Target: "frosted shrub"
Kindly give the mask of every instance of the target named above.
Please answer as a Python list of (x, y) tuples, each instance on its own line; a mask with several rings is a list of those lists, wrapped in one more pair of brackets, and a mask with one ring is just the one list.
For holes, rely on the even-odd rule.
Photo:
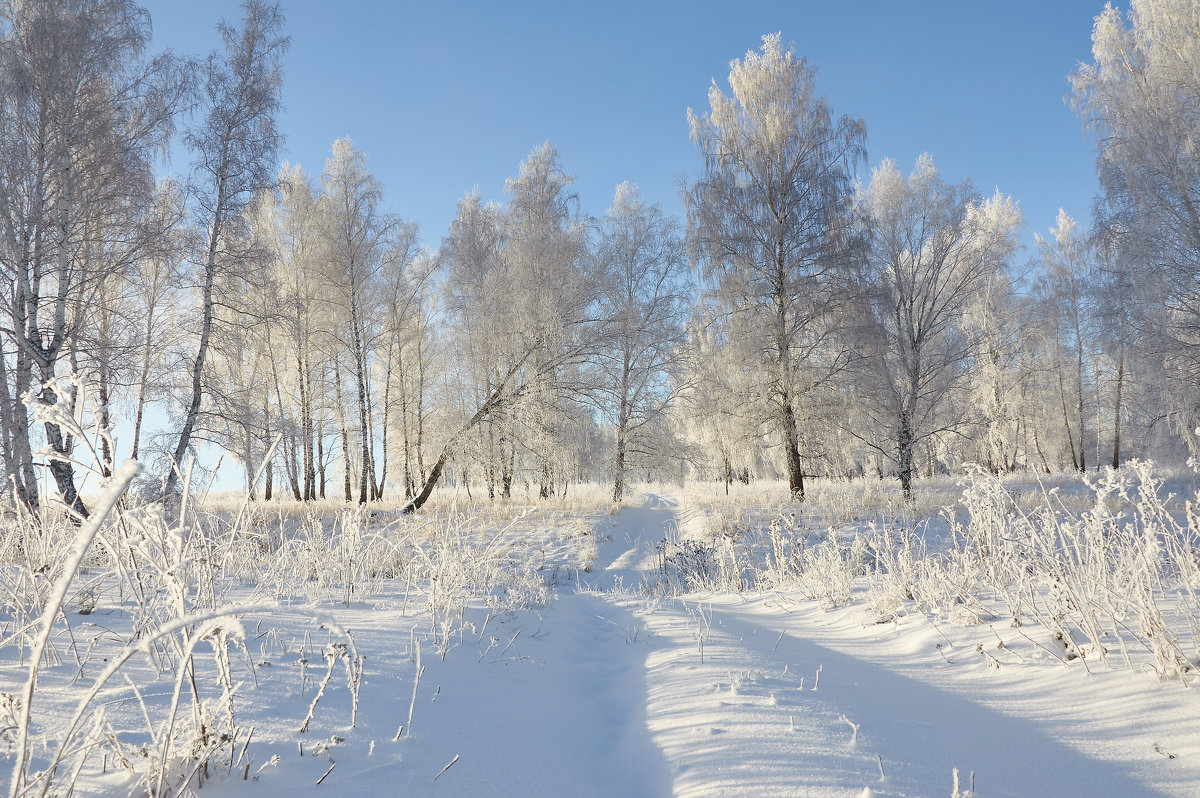
[(821, 544), (804, 550), (794, 573), (790, 575), (791, 586), (800, 590), (809, 600), (818, 600), (830, 607), (842, 606), (850, 602), (854, 580), (863, 574), (868, 545), (866, 536), (856, 535), (844, 545), (841, 538), (836, 532)]
[(277, 533), (283, 541), (273, 555), (259, 557), (254, 583), (271, 590), (276, 597), (283, 599), (302, 597), (312, 602), (333, 598), (347, 607), (355, 596), (361, 598), (378, 593), (385, 581), (403, 575), (412, 557), (407, 538), (396, 524), (372, 529), (370, 512), (361, 508), (339, 510), (329, 520), (315, 510), (309, 511), (294, 529)]
[(1134, 667), (1129, 642), (1151, 653), (1151, 666), (1160, 676), (1181, 675), (1196, 667), (1180, 640), (1185, 633), (1192, 641), (1191, 657), (1195, 658), (1196, 578), (1196, 528), (1172, 515), (1160, 480), (1149, 463), (1133, 461), (1120, 471), (1109, 470), (1095, 481), (1084, 481), (1093, 496), (1087, 509), (1076, 511), (1059, 499), (1059, 488), (1044, 492), (1041, 507), (1024, 511), (993, 477), (979, 470), (970, 474), (963, 499), (970, 523), (954, 527), (964, 557), (978, 565), (983, 583), (1008, 605), (1015, 625), (1031, 619), (1043, 624), (1068, 658), (1105, 660), (1115, 646), (1129, 668)]
[[(41, 535), (38, 546), (48, 565), (34, 570), (29, 560), (5, 563), (1, 571), (6, 586), (4, 616), (34, 616), (26, 626), (29, 677), (24, 695), (8, 699), (20, 712), (14, 724), (16, 758), (10, 790), (13, 795), (70, 793), (83, 768), (102, 759), (128, 770), (133, 791), (156, 795), (176, 794), (234, 766), (248, 734), (238, 685), (254, 680), (241, 619), (248, 613), (262, 615), (277, 608), (272, 604), (233, 604), (227, 598), (234, 575), (245, 572), (257, 537), (241, 515), (232, 523), (194, 513), (186, 489), (175, 520), (168, 520), (160, 506), (115, 508), (136, 468), (126, 463), (100, 499), (91, 520), (63, 543), (60, 535)], [(78, 698), (73, 713), (51, 738), (41, 734), (36, 706), (42, 699), (39, 682), (63, 682), (62, 665), (71, 668)], [(119, 735), (109, 718), (113, 692), (122, 693), (124, 684), (141, 712), (133, 715), (145, 721), (140, 730), (122, 725)], [(99, 606), (111, 617), (99, 634), (81, 635), (72, 630), (67, 608), (87, 614)], [(147, 691), (133, 680), (143, 677), (148, 662), (155, 689)], [(36, 600), (17, 589), (33, 584)], [(41, 530), (24, 529), (26, 540), (33, 540)], [(134, 661), (144, 669), (130, 677)]]
[(745, 558), (732, 536), (722, 536), (712, 543), (689, 539), (676, 542), (666, 539), (656, 544), (655, 551), (657, 560), (656, 583), (651, 586), (652, 591), (660, 594), (673, 595), (692, 592), (710, 592), (726, 590), (739, 593), (748, 587), (748, 578), (743, 565)]
[(715, 547), (689, 538), (677, 544), (665, 539), (656, 544), (655, 551), (657, 563), (657, 590), (671, 595), (688, 592), (714, 589), (718, 570)]

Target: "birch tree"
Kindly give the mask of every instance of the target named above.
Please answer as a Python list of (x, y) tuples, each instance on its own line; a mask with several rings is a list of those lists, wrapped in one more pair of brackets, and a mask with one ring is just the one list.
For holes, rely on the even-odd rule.
[(1093, 286), (1096, 276), (1089, 243), (1075, 221), (1060, 209), (1049, 238), (1036, 234), (1036, 240), (1042, 272), (1035, 289), (1050, 357), (1048, 365), (1054, 371), (1058, 389), (1058, 399), (1073, 467), (1081, 472), (1087, 469), (1088, 421), (1095, 416), (1091, 402), (1095, 381), (1092, 371), (1097, 340), (1095, 328)]
[(764, 36), (762, 49), (731, 63), (728, 96), (715, 83), (709, 90), (710, 111), (702, 115), (688, 109), (691, 135), (704, 157), (703, 175), (688, 189), (688, 225), (691, 244), (705, 275), (730, 314), (748, 317), (743, 327), (752, 336), (761, 382), (771, 410), (771, 421), (783, 444), (790, 492), (794, 499), (804, 500), (804, 482), (800, 422), (806, 400), (847, 366), (850, 353), (833, 345), (842, 307), (844, 277), (859, 251), (850, 223), (850, 198), (854, 167), (865, 158), (865, 125), (859, 118), (835, 117), (827, 101), (815, 95), (815, 69), (780, 42), (779, 34)]
[(224, 21), (218, 25), (225, 52), (210, 54), (204, 70), (201, 101), (202, 119), (184, 138), (195, 155), (192, 189), (193, 218), (205, 231), (203, 247), (196, 255), (194, 276), (199, 318), (194, 356), (189, 355), (186, 370), (188, 380), (183, 398), (180, 426), (165, 484), (165, 495), (174, 494), (178, 480), (177, 468), (190, 448), (200, 415), (206, 388), (205, 373), (220, 298), (214, 290), (221, 276), (237, 276), (237, 269), (261, 254), (253, 238), (247, 234), (248, 216), (258, 195), (273, 188), (276, 153), (283, 140), (276, 123), (282, 86), (281, 59), (290, 42), (282, 33), (284, 19), (278, 3), (261, 0), (244, 0), (241, 26), (236, 28)]
[[(518, 343), (512, 339), (519, 326), (513, 308), (506, 302), (488, 302), (487, 297), (504, 295), (507, 271), (503, 255), (503, 209), (496, 203), (485, 203), (477, 189), (459, 201), (456, 216), (441, 246), (440, 257), (446, 272), (448, 327), (457, 351), (459, 389), (473, 406), (481, 406), (497, 390), (508, 368), (502, 352)], [(515, 446), (511, 421), (506, 413), (490, 413), (479, 425), (481, 437), (477, 450), (484, 465), (484, 475), (490, 498), (494, 498), (498, 484), (501, 497), (511, 497)]]
[(610, 417), (617, 438), (613, 467), (613, 501), (620, 501), (625, 490), (626, 472), (630, 460), (651, 455), (654, 443), (651, 433), (658, 427), (681, 385), (685, 319), (690, 307), (689, 276), (682, 234), (674, 220), (664, 216), (658, 205), (643, 201), (636, 187), (625, 182), (616, 188), (614, 200), (601, 224), (601, 232), (597, 255), (601, 268), (600, 312), (607, 328), (597, 360), (600, 378), (597, 388), (604, 412)]
[[(529, 353), (527, 372), (533, 376), (525, 382), (520, 416), (531, 439), (528, 444), (537, 461), (539, 496), (547, 499), (552, 493), (558, 464), (555, 454), (561, 451), (556, 438), (570, 416), (583, 414), (579, 402), (585, 391), (579, 370), (594, 342), (590, 336), (594, 329), (581, 323), (590, 320), (597, 284), (587, 272), (586, 228), (579, 214), (578, 197), (570, 190), (575, 178), (563, 170), (554, 147), (547, 143), (535, 148), (521, 165), (518, 175), (505, 181), (505, 192), (510, 196), (504, 217), (504, 232), (507, 300), (519, 318), (516, 326)], [(587, 329), (588, 337), (578, 337), (582, 329)]]
[(1003, 272), (1017, 244), (1020, 215), (1013, 200), (998, 194), (981, 202), (968, 181), (954, 187), (942, 181), (930, 156), (919, 157), (913, 172), (906, 179), (889, 159), (876, 168), (861, 200), (871, 233), (871, 246), (863, 282), (872, 289), (868, 296), (872, 336), (865, 365), (867, 381), (860, 389), (884, 434), (877, 448), (895, 460), (904, 494), (911, 496), (915, 450), (925, 441), (962, 424), (959, 412), (942, 415), (962, 386), (976, 352), (979, 333), (963, 324), (964, 316), (980, 294)]
[(1124, 421), (1129, 414), (1130, 401), (1145, 371), (1140, 365), (1136, 356), (1143, 349), (1142, 332), (1145, 326), (1141, 310), (1147, 303), (1137, 264), (1139, 237), (1128, 234), (1119, 220), (1101, 217), (1100, 229), (1093, 234), (1093, 244), (1096, 255), (1095, 283), (1093, 289), (1099, 328), (1100, 345), (1106, 353), (1110, 367), (1112, 413), (1111, 468), (1119, 468), (1122, 462)]
[(437, 267), (436, 258), (419, 246), (417, 225), (410, 223), (399, 225), (389, 244), (390, 253), (381, 272), (381, 333), (377, 345), (376, 379), (383, 383), (379, 391), (383, 405), (380, 411), (382, 467), (379, 483), (382, 492), (389, 466), (396, 458), (392, 456), (399, 436), (399, 461), (402, 471), (401, 480), (406, 498), (412, 498), (416, 481), (424, 479), (425, 428), (428, 414), (427, 396), (434, 353), (433, 299), (426, 283)]
[(326, 247), (320, 228), (319, 201), (311, 179), (301, 167), (285, 165), (280, 170), (278, 195), (270, 206), (271, 217), (269, 224), (279, 302), (278, 353), (273, 364), (281, 409), (285, 399), (292, 409), (295, 426), (290, 458), (300, 460), (293, 468), (300, 483), (300, 497), (307, 502), (323, 494), (319, 474), (322, 470), (324, 420), (319, 400), (327, 379), (331, 317), (324, 266)]
[(1200, 9), (1193, 0), (1132, 0), (1126, 14), (1109, 4), (1095, 20), (1092, 36), (1093, 63), (1082, 65), (1072, 78), (1074, 104), (1097, 139), (1097, 170), (1107, 206), (1121, 218), (1126, 236), (1141, 239), (1136, 249), (1148, 261), (1140, 271), (1142, 287), (1156, 299), (1156, 323), (1145, 326), (1143, 344), (1177, 385), (1164, 394), (1178, 402), (1171, 410), (1192, 446), (1198, 444), (1193, 432), (1200, 417), (1200, 404), (1193, 399), (1200, 379), (1200, 157)]
[(5, 347), (1, 354), (0, 420), (6, 469), (20, 499), (33, 506), (38, 501), (27, 399), (51, 410), (43, 426), (50, 471), (62, 500), (79, 518), (88, 514), (75, 486), (72, 435), (52, 418), (76, 413), (72, 392), (62, 393), (54, 381), (72, 368), (66, 359), (106, 276), (128, 265), (148, 243), (139, 225), (153, 202), (152, 160), (172, 132), (173, 117), (187, 84), (172, 57), (144, 58), (151, 32), (147, 12), (128, 0), (46, 0), (42, 2), (3, 1), (0, 6), (0, 277), (4, 282)]
[[(561, 398), (571, 400), (580, 387), (575, 377), (595, 353), (598, 339), (595, 314), (596, 280), (588, 271), (585, 256), (585, 230), (572, 211), (574, 199), (568, 190), (574, 179), (561, 168), (556, 150), (548, 143), (535, 148), (521, 165), (519, 174), (505, 183), (511, 199), (502, 217), (472, 196), (461, 202), (448, 242), (443, 246), (450, 277), (446, 311), (451, 328), (460, 331), (479, 331), (455, 336), (457, 351), (447, 354), (474, 363), (478, 374), (488, 375), (486, 392), (466, 412), (471, 414), (454, 426), (419, 491), (405, 507), (405, 513), (420, 509), (432, 492), (452, 454), (463, 446), (466, 438), (481, 422), (518, 407), (535, 407), (534, 423), (544, 424), (546, 408), (553, 410)], [(547, 491), (552, 452), (544, 439), (534, 443), (542, 491)]]
[[(359, 465), (358, 503), (379, 497), (381, 489), (374, 450), (371, 371), (374, 343), (378, 333), (382, 298), (379, 291), (380, 272), (387, 260), (410, 261), (416, 236), (415, 226), (403, 229), (400, 220), (382, 210), (382, 187), (366, 168), (365, 157), (347, 137), (335, 142), (323, 174), (320, 222), (325, 241), (328, 273), (327, 286), (340, 311), (340, 322), (335, 330), (349, 357), (349, 368), (353, 379), (358, 420), (357, 458)], [(347, 470), (351, 462), (350, 452), (345, 452)]]

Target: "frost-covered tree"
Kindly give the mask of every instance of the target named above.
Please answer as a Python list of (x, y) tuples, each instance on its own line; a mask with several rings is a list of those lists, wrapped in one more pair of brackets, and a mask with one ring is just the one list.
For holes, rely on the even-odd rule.
[(271, 367), (281, 428), (283, 456), (296, 499), (305, 501), (317, 498), (318, 492), (316, 452), (320, 447), (316, 440), (320, 420), (315, 403), (316, 385), (321, 379), (320, 335), (324, 325), (324, 295), (321, 262), (323, 252), (317, 217), (317, 200), (311, 179), (301, 167), (284, 164), (279, 171), (277, 193), (262, 200), (257, 232), (270, 254), (270, 277), (275, 286), (277, 300), (275, 329), (270, 332), (268, 346), (272, 350)]
[(1014, 201), (999, 194), (982, 201), (968, 182), (950, 186), (941, 179), (931, 157), (923, 155), (906, 178), (889, 159), (876, 168), (859, 201), (871, 236), (864, 281), (868, 294), (870, 332), (864, 365), (866, 380), (859, 392), (883, 434), (877, 448), (894, 459), (905, 495), (911, 495), (915, 451), (928, 440), (961, 427), (966, 406), (965, 381), (978, 350), (979, 331), (963, 323), (970, 308), (1006, 268), (1016, 247), (1021, 218)]
[(624, 492), (629, 461), (652, 455), (667, 408), (681, 386), (680, 369), (684, 356), (684, 323), (690, 308), (690, 281), (682, 234), (675, 221), (664, 215), (658, 205), (643, 201), (636, 187), (624, 182), (617, 188), (613, 202), (602, 222), (597, 255), (601, 272), (600, 313), (608, 330), (596, 361), (600, 378), (596, 387), (602, 410), (609, 416), (616, 435), (613, 486), (614, 501), (620, 501)]
[[(358, 464), (358, 502), (379, 498), (381, 489), (374, 447), (374, 421), (371, 373), (374, 344), (379, 333), (381, 308), (380, 273), (387, 261), (398, 256), (407, 261), (411, 259), (411, 241), (415, 241), (415, 228), (407, 227), (396, 217), (383, 211), (382, 187), (366, 167), (364, 154), (357, 150), (348, 137), (335, 142), (322, 179), (320, 224), (326, 248), (327, 286), (330, 298), (339, 311), (334, 333), (343, 347), (352, 380), (358, 419), (356, 454), (352, 456), (347, 444), (349, 436), (342, 434), (347, 481), (354, 456)], [(408, 241), (401, 246), (403, 253), (394, 245), (393, 237), (397, 236)]]
[[(276, 125), (282, 85), (281, 59), (290, 42), (282, 33), (284, 19), (278, 3), (261, 0), (244, 0), (241, 26), (236, 28), (224, 21), (217, 26), (224, 44), (224, 54), (211, 53), (203, 71), (200, 122), (186, 134), (186, 143), (195, 154), (192, 188), (192, 218), (205, 231), (203, 245), (194, 257), (194, 287), (198, 295), (198, 318), (194, 355), (189, 354), (184, 369), (187, 375), (178, 436), (170, 455), (175, 465), (182, 463), (200, 419), (205, 387), (205, 372), (220, 296), (213, 290), (221, 278), (236, 279), (247, 263), (263, 256), (258, 241), (248, 234), (249, 216), (257, 196), (274, 188), (276, 154), (283, 138)], [(175, 491), (179, 472), (168, 466), (165, 491), (169, 495)]]
[[(501, 385), (511, 366), (504, 354), (505, 350), (517, 343), (511, 337), (519, 326), (513, 308), (506, 302), (489, 302), (487, 297), (502, 296), (508, 281), (506, 263), (503, 256), (503, 209), (495, 203), (485, 203), (477, 190), (458, 201), (456, 216), (442, 244), (440, 256), (446, 271), (446, 305), (449, 316), (448, 333), (452, 338), (457, 357), (455, 376), (459, 381), (459, 390), (472, 408), (483, 405)], [(510, 408), (498, 408), (481, 420), (476, 451), (482, 464), (489, 497), (494, 498), (497, 490), (507, 499), (511, 494), (516, 447)]]
[(190, 232), (186, 223), (186, 209), (182, 186), (171, 180), (160, 182), (155, 198), (154, 219), (163, 233), (154, 249), (139, 261), (137, 271), (128, 277), (129, 296), (134, 306), (130, 314), (136, 320), (136, 352), (133, 361), (134, 372), (132, 382), (134, 413), (130, 457), (139, 460), (147, 405), (168, 395), (170, 384), (167, 371), (167, 353), (176, 345), (181, 329), (180, 296), (182, 279)]
[(467, 365), (475, 385), (464, 413), (467, 418), (451, 426), (440, 454), (417, 493), (405, 508), (408, 513), (420, 508), (428, 498), (452, 456), (481, 422), (509, 413), (526, 428), (525, 446), (534, 455), (540, 491), (548, 496), (557, 471), (560, 479), (569, 468), (570, 452), (564, 447), (555, 452), (555, 435), (570, 433), (563, 411), (569, 407), (579, 412), (582, 367), (594, 356), (598, 342), (595, 301), (598, 281), (588, 271), (585, 227), (577, 217), (575, 199), (569, 190), (574, 178), (562, 169), (556, 151), (548, 142), (534, 149), (505, 187), (511, 198), (503, 212), (471, 195), (459, 203), (458, 214), (442, 250), (448, 274), (447, 317), (455, 339), (450, 357)]
[[(154, 195), (152, 161), (171, 132), (174, 112), (187, 85), (171, 57), (145, 58), (151, 27), (145, 10), (129, 0), (5, 0), (0, 3), (0, 275), (5, 331), (0, 359), (0, 429), (6, 473), (20, 499), (34, 505), (38, 500), (27, 397), (58, 415), (75, 413), (73, 392), (60, 393), (55, 380), (73, 369), (67, 361), (91, 308), (111, 275), (129, 267), (150, 244), (141, 222), (151, 211)], [(49, 418), (43, 425), (50, 470), (62, 499), (79, 517), (87, 514), (74, 483), (71, 433)]]
[[(403, 465), (406, 497), (412, 495), (413, 473), (420, 475), (424, 470), (425, 428), (429, 413), (428, 394), (435, 348), (434, 329), (430, 319), (435, 311), (427, 281), (436, 268), (436, 259), (420, 246), (417, 224), (406, 222), (397, 225), (386, 242), (386, 251), (378, 277), (380, 290), (379, 315), (379, 333), (373, 344), (375, 359), (373, 380), (377, 384), (381, 465), (376, 494), (382, 497), (389, 465), (397, 460)], [(400, 448), (398, 456), (393, 448), (398, 434)]]
[(752, 470), (756, 475), (764, 441), (769, 439), (762, 428), (761, 419), (771, 417), (762, 407), (764, 400), (752, 356), (740, 346), (745, 337), (730, 332), (728, 315), (710, 303), (703, 303), (694, 309), (687, 326), (686, 374), (679, 400), (672, 408), (677, 427), (682, 429), (687, 446), (684, 454), (698, 473), (713, 476), (725, 483), (727, 493), (734, 480), (748, 478)]
[(715, 84), (709, 89), (710, 112), (701, 115), (689, 109), (690, 132), (705, 158), (702, 176), (689, 188), (687, 200), (690, 243), (704, 275), (730, 314), (746, 318), (738, 327), (749, 336), (771, 420), (783, 444), (790, 491), (797, 500), (805, 497), (800, 422), (812, 394), (846, 366), (849, 353), (832, 344), (841, 317), (843, 277), (859, 251), (849, 218), (853, 169), (864, 158), (865, 126), (859, 118), (835, 117), (826, 100), (815, 95), (815, 69), (780, 42), (779, 34), (764, 36), (762, 49), (732, 62), (728, 81), (733, 95), (727, 95)]
[(588, 274), (587, 229), (579, 215), (578, 198), (571, 190), (575, 177), (563, 170), (554, 147), (547, 143), (535, 148), (521, 165), (519, 173), (504, 183), (509, 198), (504, 217), (504, 258), (507, 269), (508, 301), (519, 318), (518, 327), (529, 352), (525, 389), (518, 415), (527, 435), (526, 443), (535, 458), (540, 497), (547, 498), (554, 492), (556, 478), (561, 476), (558, 433), (565, 432), (571, 418), (585, 414), (581, 403), (586, 387), (580, 378), (580, 368), (595, 339), (591, 313), (598, 285), (594, 275)]
[(1152, 324), (1145, 325), (1142, 344), (1164, 365), (1167, 378), (1178, 381), (1167, 395), (1184, 401), (1170, 410), (1180, 415), (1178, 426), (1190, 435), (1200, 417), (1200, 406), (1192, 398), (1200, 378), (1200, 157), (1200, 7), (1192, 0), (1132, 0), (1126, 16), (1109, 4), (1095, 20), (1092, 38), (1093, 63), (1083, 65), (1072, 77), (1075, 105), (1097, 138), (1097, 169), (1108, 210), (1122, 221), (1125, 236), (1141, 239), (1136, 249), (1148, 262), (1138, 270), (1140, 284), (1159, 305)]
[(322, 205), (312, 179), (300, 166), (284, 165), (279, 174), (279, 189), (269, 208), (270, 219), (263, 221), (262, 235), (267, 237), (273, 263), (273, 278), (278, 294), (273, 347), (276, 351), (273, 367), (279, 394), (280, 415), (288, 419), (284, 427), (284, 458), (295, 463), (286, 467), (295, 473), (303, 501), (325, 496), (329, 453), (334, 449), (328, 435), (335, 426), (327, 397), (331, 394), (334, 352), (339, 351), (337, 309), (331, 299), (342, 293), (329, 287), (328, 244), (322, 228)]
[(97, 230), (84, 251), (83, 262), (98, 275), (91, 290), (80, 295), (70, 314), (80, 322), (68, 355), (72, 370), (83, 377), (92, 400), (91, 409), (95, 426), (106, 433), (99, 435), (100, 470), (105, 477), (111, 474), (117, 457), (110, 435), (118, 407), (129, 402), (133, 407), (132, 443), (127, 456), (138, 460), (147, 400), (165, 395), (165, 353), (172, 344), (180, 322), (174, 308), (188, 233), (180, 185), (171, 180), (160, 182), (149, 207), (142, 206), (138, 216), (102, 235)]
[(1036, 460), (1038, 428), (1041, 424), (1040, 410), (1030, 377), (1035, 364), (1027, 297), (1020, 290), (1018, 275), (1010, 269), (997, 272), (976, 295), (963, 318), (963, 325), (975, 331), (978, 337), (970, 375), (971, 407), (979, 422), (978, 431), (973, 440), (974, 452), (968, 455), (973, 461), (985, 464), (991, 471), (996, 472), (1031, 466)]
[(1095, 265), (1088, 238), (1073, 219), (1060, 209), (1049, 238), (1036, 234), (1041, 274), (1034, 291), (1046, 346), (1043, 367), (1052, 371), (1058, 388), (1057, 395), (1073, 467), (1083, 472), (1087, 466), (1087, 448), (1095, 439), (1088, 436), (1088, 421), (1096, 416), (1093, 399), (1095, 386), (1095, 356), (1098, 342), (1094, 306)]
[[(1144, 286), (1136, 264), (1144, 259), (1140, 257), (1138, 236), (1128, 234), (1119, 220), (1101, 215), (1099, 229), (1093, 233), (1092, 240), (1095, 256), (1094, 283), (1091, 287), (1098, 326), (1099, 346), (1105, 355), (1108, 377), (1112, 425), (1111, 450), (1111, 466), (1118, 469), (1121, 465), (1126, 419), (1131, 416), (1131, 399), (1145, 392), (1151, 381), (1146, 378), (1147, 369), (1137, 356), (1143, 348), (1145, 322), (1142, 309), (1148, 304)], [(1151, 404), (1144, 398), (1138, 404), (1145, 406)]]

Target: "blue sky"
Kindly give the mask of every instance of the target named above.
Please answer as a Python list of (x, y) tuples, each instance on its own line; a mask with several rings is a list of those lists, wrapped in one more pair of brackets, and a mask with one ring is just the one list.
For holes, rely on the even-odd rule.
[[(985, 195), (997, 187), (1018, 199), (1026, 216), (1026, 240), (1052, 226), (1058, 206), (1086, 223), (1095, 186), (1092, 144), (1066, 102), (1069, 73), (1090, 56), (1091, 23), (1104, 5), (1098, 0), (1020, 0), (1005, 3), (842, 0), (775, 2), (521, 2), (393, 2), (284, 0), (292, 45), (285, 64), (285, 158), (318, 175), (334, 139), (349, 134), (366, 153), (393, 212), (420, 223), (424, 242), (437, 246), (449, 226), (457, 200), (477, 185), (485, 198), (503, 200), (503, 183), (534, 146), (549, 139), (558, 149), (565, 169), (573, 173), (585, 213), (603, 214), (618, 183), (629, 179), (671, 213), (683, 216), (677, 193), (680, 177), (696, 175), (700, 159), (688, 136), (686, 109), (707, 110), (707, 90), (714, 77), (723, 88), (729, 61), (760, 45), (763, 33), (778, 31), (818, 68), (819, 88), (836, 111), (866, 119), (869, 166), (891, 156), (907, 173), (920, 153), (930, 151), (947, 181), (971, 177)], [(218, 46), (216, 19), (239, 17), (236, 0), (145, 2), (154, 20), (154, 48), (201, 54)]]

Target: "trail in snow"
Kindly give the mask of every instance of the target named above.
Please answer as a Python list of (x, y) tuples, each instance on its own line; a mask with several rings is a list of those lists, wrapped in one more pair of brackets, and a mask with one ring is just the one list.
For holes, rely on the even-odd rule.
[[(213, 790), (255, 797), (308, 792), (328, 767), (336, 766), (322, 786), (342, 794), (460, 796), (908, 796), (951, 795), (954, 768), (965, 791), (974, 772), (978, 794), (992, 796), (1189, 796), (1200, 782), (1200, 743), (1189, 729), (1200, 709), (1196, 692), (1140, 683), (1127, 672), (1086, 676), (1057, 664), (991, 671), (970, 645), (943, 659), (934, 645), (940, 640), (914, 616), (903, 629), (864, 628), (849, 609), (826, 614), (811, 602), (788, 602), (785, 595), (715, 595), (653, 600), (640, 589), (657, 567), (655, 547), (687, 511), (672, 497), (648, 495), (640, 503), (596, 520), (597, 553), (591, 572), (558, 588), (560, 596), (541, 612), (494, 618), (479, 610), (465, 613), (466, 628), (443, 662), (427, 642), (411, 727), (398, 742), (391, 737), (408, 716), (416, 667), (408, 642), (429, 635), (429, 620), (404, 615), (399, 595), (337, 611), (342, 625), (354, 629), (360, 650), (368, 652), (358, 728), (347, 728), (345, 690), (325, 698), (299, 754), (292, 718), (302, 717), (313, 690), (297, 693), (294, 678), (276, 666), (279, 685), (265, 693), (277, 699), (254, 743), (255, 769), (275, 752), (281, 764), (264, 770), (257, 785), (230, 779)], [(1139, 705), (1153, 710), (1146, 728), (1128, 729)], [(1118, 699), (1113, 710), (1094, 702), (1097, 686)], [(1151, 751), (1156, 740), (1180, 755), (1171, 761)], [(322, 749), (331, 732), (346, 741)]]
[(655, 567), (654, 547), (677, 526), (678, 501), (653, 494), (645, 494), (641, 504), (624, 507), (619, 513), (597, 526), (597, 534), (604, 530), (608, 539), (598, 545), (596, 561), (591, 573), (581, 575), (581, 585), (598, 590), (637, 593)]
[[(648, 637), (646, 716), (650, 736), (671, 770), (674, 795), (858, 795), (869, 789), (874, 795), (921, 796), (951, 792), (956, 767), (965, 791), (973, 772), (979, 793), (994, 796), (1159, 796), (1168, 794), (1146, 786), (1113, 762), (1090, 757), (1058, 740), (1063, 728), (1002, 713), (945, 687), (813, 642), (795, 613), (781, 612), (759, 599), (748, 604), (738, 596), (720, 596), (716, 601), (666, 600), (650, 605), (616, 592), (604, 596), (612, 606), (629, 606)], [(655, 566), (652, 547), (678, 522), (679, 504), (674, 498), (648, 495), (642, 505), (623, 509), (613, 529), (611, 561), (603, 569), (613, 584), (635, 588)], [(1089, 701), (1087, 684), (1065, 685), (1064, 704)], [(1161, 779), (1162, 783), (1189, 791), (1187, 777)], [(1096, 728), (1093, 733), (1102, 740), (1112, 730)]]
[(755, 608), (702, 604), (694, 612), (707, 612), (704, 665), (698, 662), (695, 621), (676, 612), (655, 612), (647, 627), (658, 643), (648, 662), (648, 717), (652, 733), (676, 772), (676, 795), (719, 795), (724, 790), (746, 795), (842, 795), (869, 787), (878, 795), (917, 796), (950, 793), (953, 769), (958, 768), (965, 788), (969, 773), (974, 772), (979, 793), (991, 796), (1160, 796), (1111, 763), (1091, 759), (1062, 743), (1040, 724), (1005, 715), (961, 696), (790, 634), (786, 618), (765, 619)]

